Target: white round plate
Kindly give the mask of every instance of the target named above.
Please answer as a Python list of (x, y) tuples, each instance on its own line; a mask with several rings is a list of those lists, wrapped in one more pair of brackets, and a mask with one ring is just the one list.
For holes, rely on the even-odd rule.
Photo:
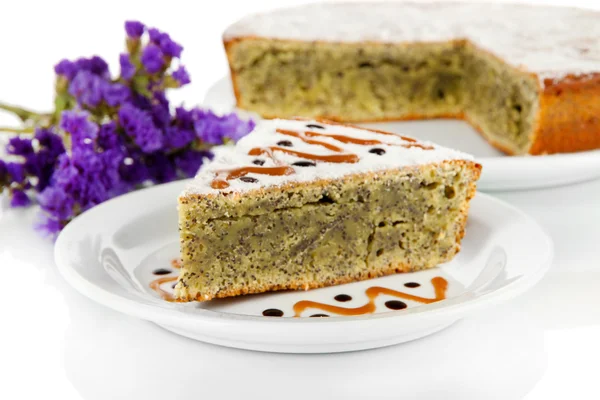
[[(600, 150), (540, 156), (508, 156), (488, 144), (480, 134), (463, 121), (443, 119), (434, 120), (357, 124), (361, 126), (385, 130), (415, 137), (472, 154), (483, 166), (482, 174), (478, 184), (479, 190), (488, 191), (530, 189), (557, 186), (589, 180), (600, 177)], [(223, 78), (213, 85), (207, 92), (203, 105), (221, 113), (234, 111), (258, 120), (259, 115), (235, 109), (235, 99), (229, 78)]]
[[(124, 195), (95, 207), (72, 221), (60, 234), (55, 245), (55, 259), (60, 271), (68, 282), (83, 294), (100, 303), (127, 314), (152, 321), (175, 333), (202, 341), (231, 347), (274, 352), (312, 353), (347, 351), (374, 348), (404, 342), (425, 336), (445, 328), (471, 311), (504, 301), (525, 291), (540, 279), (550, 265), (553, 252), (551, 240), (535, 222), (520, 211), (490, 196), (478, 193), (472, 203), (467, 229), (460, 253), (450, 262), (440, 267), (425, 271), (400, 274), (354, 283), (307, 291), (287, 291), (197, 303), (174, 303), (163, 300), (150, 286), (150, 282), (158, 278), (176, 277), (177, 272), (170, 262), (179, 256), (176, 199), (185, 182), (175, 182)], [(434, 295), (431, 279), (442, 276), (448, 283), (445, 300), (425, 305), (402, 298), (407, 308), (392, 312), (385, 304), (398, 297), (383, 295), (375, 299), (376, 311), (360, 316), (337, 316), (329, 312), (329, 318), (310, 318), (324, 311), (307, 309), (300, 317), (294, 317), (293, 305), (302, 299), (349, 308), (360, 307), (369, 301), (364, 291), (370, 287), (377, 286), (431, 299)], [(263, 310), (276, 309), (283, 311), (283, 318), (263, 316)], [(333, 298), (340, 294), (350, 295), (352, 300), (342, 303)], [(171, 291), (172, 281), (160, 286), (164, 291)], [(165, 275), (155, 276), (156, 269), (166, 269)], [(415, 288), (404, 286), (410, 281), (421, 285)]]

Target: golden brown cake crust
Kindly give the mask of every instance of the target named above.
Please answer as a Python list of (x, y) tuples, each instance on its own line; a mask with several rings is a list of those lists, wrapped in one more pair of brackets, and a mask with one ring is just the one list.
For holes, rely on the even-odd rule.
[(348, 276), (332, 280), (329, 282), (319, 282), (291, 281), (285, 285), (274, 285), (246, 286), (240, 289), (234, 290), (224, 290), (215, 295), (213, 298), (207, 299), (198, 294), (195, 298), (177, 299), (178, 302), (197, 301), (206, 301), (215, 298), (224, 298), (243, 295), (264, 293), (273, 291), (290, 290), (307, 290), (339, 285), (359, 281), (405, 272), (409, 272), (412, 270), (407, 266), (402, 264), (397, 266), (391, 266), (385, 270), (380, 270), (376, 273), (373, 271), (364, 271), (352, 277)]
[(530, 154), (548, 154), (564, 152), (573, 152), (600, 148), (600, 72), (589, 76), (577, 77), (572, 75), (566, 77), (559, 81), (546, 80), (544, 89), (541, 95), (538, 116), (537, 128), (534, 134), (534, 142), (530, 149)]
[[(532, 143), (527, 153), (535, 155), (561, 153), (591, 150), (600, 148), (600, 72), (581, 76), (569, 75), (559, 79), (544, 79), (544, 85), (540, 89), (535, 127), (532, 133)], [(513, 155), (515, 151), (483, 135), (483, 130), (467, 118), (464, 113), (434, 115), (411, 114), (397, 118), (380, 118), (352, 120), (333, 115), (318, 116), (335, 122), (366, 123), (449, 118), (464, 120), (487, 139), (489, 143), (506, 154)], [(263, 39), (258, 37), (248, 36), (223, 41), (230, 66), (232, 65), (232, 47), (241, 41)], [(237, 106), (244, 109), (243, 99), (239, 91), (236, 72), (230, 67), (230, 75)], [(262, 118), (271, 119), (281, 117), (274, 114), (264, 114)], [(455, 39), (456, 43), (469, 41)], [(529, 73), (533, 76), (538, 77), (535, 73)], [(491, 54), (485, 50), (479, 50)]]

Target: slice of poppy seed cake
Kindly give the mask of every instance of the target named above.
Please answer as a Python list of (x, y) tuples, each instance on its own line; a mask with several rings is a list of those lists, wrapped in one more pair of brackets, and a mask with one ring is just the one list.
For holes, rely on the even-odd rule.
[(466, 222), (470, 199), (474, 196), (481, 167), (468, 155), (430, 143), (390, 133), (347, 126), (325, 121), (298, 120), (265, 120), (234, 146), (223, 148), (215, 159), (203, 168), (180, 196), (178, 203), (182, 266), (175, 292), (177, 301), (200, 301), (245, 294), (290, 289), (307, 289), (339, 284), (396, 273), (426, 269), (451, 260), (459, 250)]

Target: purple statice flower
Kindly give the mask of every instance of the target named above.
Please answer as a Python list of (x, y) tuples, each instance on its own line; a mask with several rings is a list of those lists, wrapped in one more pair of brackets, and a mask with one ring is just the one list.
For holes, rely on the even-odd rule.
[(74, 96), (78, 103), (86, 106), (95, 107), (102, 101), (105, 88), (107, 82), (102, 78), (86, 70), (80, 70), (75, 76), (69, 86), (68, 93)]
[(121, 157), (114, 154), (112, 150), (101, 152), (97, 152), (88, 146), (80, 148), (74, 148), (72, 154), (65, 153), (60, 156), (52, 180), (52, 184), (45, 189), (39, 196), (40, 205), (45, 215), (43, 222), (38, 227), (47, 233), (54, 234), (64, 226), (77, 212), (84, 211), (123, 192), (123, 186), (120, 180), (118, 166), (121, 161)]
[(157, 152), (147, 155), (146, 160), (146, 165), (150, 180), (154, 183), (163, 183), (170, 182), (178, 178), (175, 165), (172, 159), (162, 152)]
[(55, 238), (62, 229), (64, 227), (65, 223), (59, 220), (53, 218), (47, 215), (42, 215), (41, 219), (35, 224), (35, 229), (43, 235), (48, 237)]
[(53, 186), (58, 187), (67, 192), (74, 192), (78, 184), (77, 180), (78, 178), (79, 172), (75, 166), (71, 162), (70, 156), (66, 153), (59, 157), (55, 171), (52, 177)]
[(253, 130), (255, 126), (255, 122), (252, 120), (244, 120), (239, 118), (235, 113), (230, 113), (232, 114), (225, 115), (219, 118), (219, 122), (221, 129), (224, 133), (224, 136), (230, 140), (237, 141), (249, 133)]
[(128, 53), (121, 53), (119, 59), (120, 66), (121, 72), (121, 78), (128, 80), (132, 78), (134, 75), (136, 71), (136, 69), (134, 65), (131, 61)]
[(61, 137), (48, 129), (37, 129), (35, 135), (35, 139), (37, 139), (39, 144), (43, 149), (48, 151), (51, 155), (57, 157), (61, 154), (65, 152), (65, 148)]
[(122, 84), (118, 83), (106, 83), (103, 87), (103, 97), (105, 101), (109, 106), (114, 107), (120, 105), (129, 99), (130, 95), (130, 89), (126, 86)]
[(133, 38), (139, 38), (143, 35), (145, 28), (144, 24), (138, 21), (126, 21), (125, 24), (125, 30), (128, 37)]
[(150, 110), (152, 107), (152, 100), (144, 95), (136, 91), (132, 91), (131, 96), (129, 103), (137, 108), (144, 110)]
[(173, 78), (178, 82), (180, 86), (183, 86), (190, 83), (191, 82), (190, 77), (184, 66), (180, 66), (177, 70), (172, 73)]
[(69, 81), (73, 80), (79, 72), (86, 71), (93, 75), (104, 78), (109, 78), (109, 72), (108, 65), (100, 56), (94, 56), (90, 58), (80, 58), (73, 62), (72, 61), (64, 59), (54, 66), (55, 74), (63, 76)]
[(69, 81), (73, 79), (78, 72), (78, 68), (75, 63), (66, 59), (62, 59), (59, 63), (55, 65), (54, 69), (56, 74), (66, 77)]
[[(78, 210), (84, 211), (122, 192), (118, 168), (123, 156), (110, 151), (98, 152), (88, 146), (80, 148), (74, 148), (72, 154), (64, 154), (60, 156), (52, 179), (52, 184), (45, 189), (40, 196), (45, 200), (41, 202), (42, 210), (51, 217), (58, 220), (63, 220), (67, 209), (76, 206)], [(54, 192), (57, 190), (63, 192), (68, 198), (68, 203), (57, 204), (54, 200), (61, 198)]]
[(143, 161), (144, 154), (138, 151), (132, 151), (123, 159), (119, 168), (119, 174), (122, 180), (133, 187), (137, 185), (141, 184), (149, 179), (149, 174), (146, 166)]
[(64, 111), (62, 114), (60, 124), (60, 128), (70, 134), (72, 146), (73, 148), (86, 147), (90, 148), (93, 147), (93, 142), (97, 136), (99, 128), (96, 124), (89, 120), (89, 113), (84, 111)]
[(24, 167), (26, 172), (29, 176), (33, 176), (37, 178), (37, 182), (34, 189), (41, 192), (49, 185), (58, 157), (65, 152), (65, 150), (62, 139), (57, 135), (47, 129), (37, 129), (35, 136), (39, 144), (39, 148), (37, 152), (27, 155)]
[(16, 155), (21, 156), (27, 156), (35, 152), (34, 151), (31, 139), (27, 139), (18, 137), (14, 137), (9, 140), (9, 142), (6, 147), (6, 150), (8, 154)]
[(187, 146), (195, 140), (196, 136), (194, 126), (193, 113), (190, 111), (182, 107), (177, 107), (175, 110), (175, 117), (173, 120), (172, 125), (165, 130), (165, 141), (167, 146), (171, 149), (179, 149)]
[(160, 71), (165, 64), (164, 56), (162, 51), (157, 45), (149, 44), (143, 49), (141, 57), (141, 61), (145, 69), (150, 73), (156, 73)]
[(52, 216), (54, 220), (63, 221), (68, 220), (73, 217), (74, 209), (74, 199), (58, 186), (53, 187), (49, 187), (38, 196), (39, 203), (42, 209)]
[(147, 153), (151, 153), (160, 149), (163, 144), (163, 134), (154, 124), (152, 116), (149, 112), (139, 109), (129, 103), (125, 103), (119, 110), (118, 114), (120, 124), (124, 129), (126, 134), (133, 139), (143, 152)]
[(94, 56), (90, 58), (82, 58), (78, 59), (75, 63), (78, 69), (81, 70), (88, 71), (95, 75), (106, 78), (109, 78), (110, 75), (108, 65), (100, 56)]
[(250, 132), (256, 124), (251, 120), (246, 121), (241, 119), (234, 113), (219, 117), (210, 110), (206, 111), (199, 109), (194, 109), (194, 126), (197, 137), (206, 143), (217, 145), (222, 144), (226, 138), (236, 141)]
[(38, 181), (29, 180), (30, 183), (35, 183), (34, 188), (39, 191), (43, 190), (49, 184), (57, 158), (52, 156), (52, 155), (48, 150), (42, 149), (28, 156), (27, 155), (24, 165), (25, 171), (29, 177), (36, 177)]
[(84, 211), (111, 198), (124, 192), (124, 187), (121, 183), (121, 180), (118, 169), (123, 157), (121, 153), (115, 150), (111, 150), (99, 153), (89, 150), (84, 150), (81, 155), (74, 154), (73, 159), (76, 164), (83, 174), (86, 179), (82, 188), (82, 195), (80, 205)]
[(12, 189), (12, 196), (10, 204), (11, 207), (15, 208), (22, 207), (26, 207), (30, 205), (31, 201), (25, 192), (21, 190), (16, 189)]
[(1, 188), (8, 183), (8, 174), (6, 164), (3, 160), (0, 159), (0, 191), (1, 193)]
[(186, 150), (175, 156), (175, 164), (178, 170), (182, 172), (185, 177), (193, 177), (197, 173), (205, 158), (212, 159), (212, 153), (205, 151)]
[(23, 163), (15, 162), (9, 162), (5, 164), (6, 166), (6, 171), (9, 178), (9, 181), (20, 185), (25, 183), (26, 177), (25, 169)]
[(183, 49), (181, 45), (173, 41), (168, 34), (160, 31), (154, 28), (151, 28), (148, 30), (150, 41), (160, 47), (160, 48), (165, 55), (171, 57), (179, 58)]
[(117, 127), (115, 121), (111, 121), (102, 125), (101, 125), (98, 133), (96, 142), (100, 149), (103, 150), (120, 149), (122, 143), (121, 138), (117, 132)]
[(176, 126), (172, 126), (167, 128), (165, 138), (166, 145), (171, 149), (178, 149), (183, 148), (189, 145), (196, 137), (194, 130), (180, 128)]
[(194, 109), (190, 110), (185, 109), (185, 108), (180, 106), (175, 108), (175, 122), (177, 126), (183, 129), (194, 130), (194, 125), (195, 113)]
[(224, 135), (223, 131), (220, 128), (218, 116), (217, 116), (210, 110), (206, 111), (199, 109), (193, 109), (194, 121), (194, 127), (197, 137), (201, 139), (204, 142), (209, 144), (218, 145), (223, 143)]
[(164, 92), (157, 91), (153, 93), (153, 98), (151, 103), (150, 108), (155, 126), (164, 131), (165, 131), (171, 122), (171, 117), (170, 106)]

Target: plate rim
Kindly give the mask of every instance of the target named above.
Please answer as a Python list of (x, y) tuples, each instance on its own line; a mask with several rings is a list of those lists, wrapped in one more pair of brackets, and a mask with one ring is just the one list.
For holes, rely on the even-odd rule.
[[(332, 318), (266, 318), (262, 316), (243, 315), (203, 309), (194, 309), (194, 313), (189, 313), (178, 303), (161, 304), (157, 298), (157, 302), (147, 303), (114, 293), (90, 281), (78, 272), (76, 267), (72, 266), (67, 253), (73, 230), (76, 233), (89, 217), (99, 213), (119, 202), (128, 202), (137, 197), (145, 197), (149, 191), (158, 190), (168, 191), (173, 186), (183, 186), (187, 180), (183, 180), (146, 188), (114, 198), (83, 213), (68, 224), (59, 235), (55, 244), (54, 258), (59, 271), (68, 283), (83, 295), (98, 303), (123, 313), (160, 324), (177, 326), (196, 330), (200, 324), (222, 325), (226, 323), (245, 324), (245, 327), (272, 324), (289, 325), (310, 327), (316, 324), (352, 324), (393, 319), (405, 321), (458, 318), (474, 310), (505, 301), (521, 294), (537, 283), (545, 274), (551, 266), (554, 255), (554, 246), (551, 238), (535, 220), (514, 206), (487, 194), (477, 192), (476, 197), (496, 207), (502, 207), (514, 214), (538, 231), (540, 244), (546, 251), (545, 258), (539, 261), (536, 269), (504, 287), (483, 295), (473, 300), (444, 307), (428, 309), (427, 305), (419, 306), (421, 312), (405, 313), (401, 310), (368, 315)], [(118, 282), (113, 283), (125, 290)], [(103, 274), (107, 272), (102, 268)]]

